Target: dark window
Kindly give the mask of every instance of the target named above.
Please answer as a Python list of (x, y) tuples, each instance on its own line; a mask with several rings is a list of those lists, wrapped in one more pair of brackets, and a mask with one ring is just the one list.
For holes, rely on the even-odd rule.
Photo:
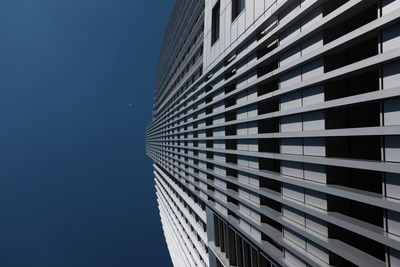
[(241, 12), (245, 9), (245, 0), (233, 0), (232, 3), (232, 22), (236, 19)]
[[(220, 248), (221, 252), (225, 252), (225, 255), (228, 261), (230, 266), (249, 267), (272, 267), (270, 260), (266, 257), (262, 255), (258, 249), (249, 244), (249, 242), (242, 237), (228, 224), (216, 216), (214, 214), (214, 235), (215, 245)], [(263, 240), (274, 243), (276, 242), (265, 235), (263, 235)], [(282, 251), (282, 249), (278, 244), (278, 249)], [(232, 212), (230, 215), (235, 216)], [(217, 267), (219, 266), (217, 263)]]
[(219, 39), (220, 25), (220, 1), (218, 1), (215, 5), (212, 10), (212, 28), (211, 45), (212, 45)]

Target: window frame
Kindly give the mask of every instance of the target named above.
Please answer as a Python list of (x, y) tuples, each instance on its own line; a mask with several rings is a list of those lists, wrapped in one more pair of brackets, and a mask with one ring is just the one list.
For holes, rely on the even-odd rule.
[(246, 7), (246, 5), (245, 0), (232, 0), (231, 5), (231, 22), (233, 23), (245, 9)]
[(219, 40), (220, 34), (220, 0), (218, 0), (214, 6), (213, 6), (211, 14), (211, 46), (212, 46)]

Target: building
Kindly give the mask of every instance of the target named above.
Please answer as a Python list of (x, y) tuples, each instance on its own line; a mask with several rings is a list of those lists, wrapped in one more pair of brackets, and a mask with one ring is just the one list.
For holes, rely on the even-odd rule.
[(164, 41), (160, 58), (154, 102), (153, 120), (147, 129), (147, 152), (154, 162), (154, 172), (162, 224), (173, 263), (180, 266), (400, 266), (400, 0), (176, 0)]

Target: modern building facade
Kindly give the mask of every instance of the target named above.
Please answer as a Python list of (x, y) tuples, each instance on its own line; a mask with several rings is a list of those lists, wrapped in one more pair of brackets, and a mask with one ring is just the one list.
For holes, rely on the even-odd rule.
[(172, 260), (175, 266), (387, 266), (400, 266), (400, 0), (176, 0), (161, 50), (154, 101), (153, 120), (147, 129), (147, 154), (153, 159), (156, 188), (162, 224)]

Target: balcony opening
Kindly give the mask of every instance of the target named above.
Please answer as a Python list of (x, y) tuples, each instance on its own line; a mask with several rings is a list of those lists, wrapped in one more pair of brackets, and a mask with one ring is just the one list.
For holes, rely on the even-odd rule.
[(216, 192), (215, 191), (214, 187), (213, 187), (209, 185), (207, 185), (207, 190), (212, 192)]
[(380, 106), (378, 102), (374, 103), (370, 103), (347, 107), (343, 107), (326, 110), (325, 115), (325, 128), (328, 129), (354, 128), (365, 127), (376, 127), (380, 125)]
[[(269, 198), (265, 197), (261, 195), (260, 196), (260, 203), (263, 207), (264, 206), (268, 207), (276, 211), (281, 212), (281, 203), (278, 202)], [(276, 229), (280, 229), (281, 232), (281, 226), (280, 224), (276, 224), (280, 226), (279, 227), (275, 227)], [(273, 226), (272, 224), (271, 226)]]
[(335, 212), (352, 217), (357, 219), (374, 225), (379, 227), (383, 227), (383, 209), (379, 207), (374, 206), (360, 202), (349, 199), (342, 198), (334, 195), (328, 195), (328, 211)]
[(237, 170), (230, 168), (226, 168), (226, 173), (227, 177), (230, 177), (237, 178), (238, 172)]
[(329, 254), (329, 261), (331, 266), (339, 266), (354, 267), (358, 267), (358, 266), (343, 258), (338, 255), (331, 252)]
[(275, 191), (276, 192), (281, 193), (281, 183), (282, 182), (278, 181), (264, 177), (259, 176), (261, 177), (259, 177), (260, 184), (260, 188), (264, 188)]
[(279, 173), (280, 171), (280, 162), (279, 160), (264, 158), (259, 158), (259, 168), (260, 170), (264, 170)]
[(236, 69), (232, 69), (228, 70), (228, 71), (224, 73), (224, 79), (227, 80), (234, 76), (236, 73)]
[(257, 51), (257, 59), (259, 59), (261, 58), (278, 47), (278, 42), (276, 40), (271, 43), (268, 43), (270, 44), (264, 46), (264, 47)]
[(225, 140), (225, 146), (227, 150), (236, 150), (237, 148), (237, 140), (232, 139), (229, 139)]
[[(368, 23), (376, 19), (377, 19), (377, 13), (378, 7), (375, 0), (375, 3), (369, 7), (350, 17), (350, 18), (339, 24), (334, 25), (330, 28), (324, 31), (324, 44), (326, 44)], [(340, 0), (336, 0), (334, 1), (328, 1), (324, 3), (323, 8), (323, 12), (324, 16), (328, 15), (331, 12), (339, 7), (343, 4), (349, 0), (344, 1)]]
[(352, 47), (326, 56), (324, 62), (324, 68), (325, 72), (333, 71), (334, 70), (356, 62), (376, 55), (378, 54), (378, 38), (377, 36), (370, 39)]
[(276, 59), (271, 62), (270, 63), (263, 66), (258, 67), (257, 70), (257, 76), (258, 78), (278, 68), (278, 59), (277, 61)]
[[(229, 182), (227, 182), (227, 189), (237, 192), (238, 192), (238, 186), (236, 184)], [(233, 201), (237, 206), (238, 204), (237, 200), (233, 200)]]
[(227, 163), (231, 163), (236, 164), (237, 162), (237, 155), (233, 154), (226, 154), (226, 161)]
[[(230, 203), (236, 206), (240, 205), (239, 204), (239, 203), (236, 199), (229, 196), (227, 196), (227, 200), (229, 204)], [(232, 215), (236, 218), (238, 216), (236, 215)], [(229, 216), (230, 215), (229, 212), (231, 211), (228, 211)], [(235, 214), (232, 212), (231, 212), (231, 213)]]
[(270, 138), (264, 138), (262, 139), (258, 139), (258, 142), (259, 152), (266, 152), (275, 153), (279, 153), (279, 140)]
[[(274, 246), (274, 247), (282, 252), (283, 250), (282, 246), (278, 244), (275, 240), (268, 236), (263, 233), (262, 234), (262, 240), (267, 242)], [(256, 264), (255, 266), (257, 266)]]
[(213, 203), (215, 203), (215, 201), (212, 197), (208, 196), (207, 195), (207, 200)]
[(336, 0), (334, 1), (330, 1), (324, 2), (322, 8), (323, 6), (323, 15), (326, 16), (330, 13), (335, 10), (341, 6), (345, 3), (349, 1), (350, 0)]
[(225, 135), (228, 136), (236, 135), (236, 125), (227, 125), (229, 126), (225, 126)]
[[(275, 221), (264, 215), (261, 215), (261, 222), (267, 224), (272, 227), (281, 232), (282, 232), (282, 225)], [(265, 240), (264, 238), (263, 240)]]
[(266, 114), (268, 113), (275, 112), (279, 110), (279, 104), (277, 99), (268, 99), (270, 100), (265, 100), (261, 102), (258, 103), (258, 115)]
[(355, 95), (362, 94), (379, 90), (379, 69), (374, 70), (370, 71), (349, 77), (348, 78), (327, 83), (325, 87), (325, 100), (327, 101)]
[[(332, 224), (329, 224), (328, 228), (328, 232), (329, 238), (337, 239), (364, 252), (382, 261), (385, 261), (385, 247), (384, 245), (363, 236)], [(333, 264), (336, 266), (343, 266), (339, 265)], [(337, 260), (334, 257), (333, 260)], [(348, 265), (351, 266), (353, 265)]]
[(206, 148), (213, 148), (213, 141), (211, 140), (207, 140), (206, 143)]
[(236, 97), (231, 97), (226, 99), (225, 100), (225, 108), (227, 108), (235, 105), (236, 103)]
[(226, 112), (225, 115), (225, 122), (236, 120), (236, 111), (229, 111), (231, 112)]
[(382, 194), (382, 173), (380, 172), (368, 170), (363, 170), (351, 168), (346, 168), (335, 166), (327, 166), (326, 172), (327, 174), (327, 184), (338, 185), (348, 187), (354, 189), (366, 191), (379, 194)]
[(326, 137), (326, 153), (327, 157), (343, 158), (347, 158), (369, 160), (374, 160), (381, 161), (381, 140), (380, 136), (352, 136), (350, 137)]
[(257, 89), (257, 95), (259, 96), (264, 95), (268, 93), (270, 93), (274, 91), (278, 90), (278, 80), (276, 79), (260, 85), (259, 85)]
[(235, 83), (231, 83), (231, 84), (225, 86), (225, 95), (228, 94), (236, 89), (236, 85)]
[(258, 133), (274, 133), (279, 132), (279, 125), (278, 120), (274, 118), (275, 119), (268, 119), (260, 120), (258, 124)]

